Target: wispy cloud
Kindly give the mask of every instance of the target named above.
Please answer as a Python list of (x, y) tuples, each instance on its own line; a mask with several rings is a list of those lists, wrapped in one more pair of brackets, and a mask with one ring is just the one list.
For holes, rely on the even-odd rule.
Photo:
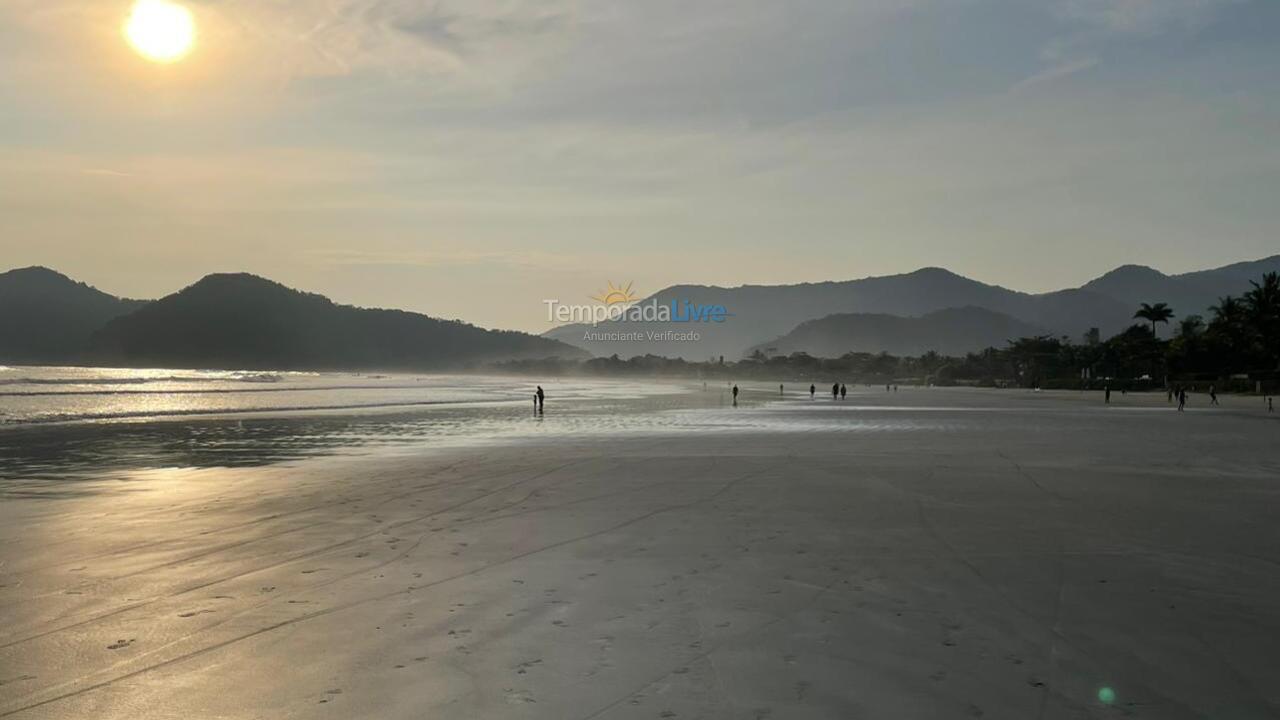
[(120, 178), (133, 177), (130, 173), (123, 172), (115, 170), (103, 168), (85, 168), (80, 171), (82, 175)]
[(1114, 32), (1136, 34), (1146, 34), (1159, 32), (1175, 27), (1189, 28), (1204, 23), (1216, 12), (1229, 5), (1238, 3), (1243, 0), (1059, 0), (1056, 10), (1061, 17), (1090, 24)]
[(1100, 60), (1094, 57), (1089, 57), (1060, 63), (1028, 77), (1014, 84), (1010, 89), (1009, 93), (1020, 93), (1041, 85), (1047, 84), (1093, 68), (1100, 64)]

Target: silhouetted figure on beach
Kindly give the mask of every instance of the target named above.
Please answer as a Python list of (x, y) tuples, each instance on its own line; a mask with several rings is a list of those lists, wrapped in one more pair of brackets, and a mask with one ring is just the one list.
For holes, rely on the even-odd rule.
[(780, 396), (784, 396), (784, 388), (783, 384), (779, 384), (779, 390)]
[(544, 410), (545, 394), (543, 388), (539, 385), (536, 390), (536, 397), (539, 414), (545, 411)]
[(1209, 388), (1209, 394), (1211, 401), (1211, 405), (1220, 405), (1217, 395), (1216, 390), (1216, 386), (1211, 384)]
[(1175, 393), (1174, 388), (1171, 384), (1167, 389), (1167, 402), (1171, 404), (1173, 401), (1174, 395)]
[(1273, 399), (1275, 398), (1269, 397), (1268, 398), (1268, 410), (1269, 414), (1274, 412)]
[(846, 386), (842, 383), (840, 386), (840, 399), (843, 400), (845, 399), (847, 391)]
[(1109, 385), (1104, 387), (1104, 403), (1109, 405), (1111, 397), (1111, 390)]
[(733, 404), (735, 407), (738, 405), (738, 401), (739, 389), (735, 383), (732, 388)]
[(900, 387), (896, 384), (894, 384), (893, 387), (893, 392), (896, 393), (898, 392), (898, 387)]
[(533, 395), (533, 408), (535, 415), (538, 413), (538, 396), (536, 392)]
[(886, 384), (886, 393), (891, 392), (891, 386), (890, 384)]
[(1177, 409), (1179, 412), (1184, 411), (1186, 403), (1187, 397), (1185, 388), (1180, 389), (1178, 396), (1178, 405)]
[(832, 387), (832, 395), (834, 400), (838, 399), (839, 391), (839, 383), (834, 383)]
[(816, 386), (813, 384), (811, 384), (809, 390), (810, 390), (811, 400), (814, 399), (816, 391)]

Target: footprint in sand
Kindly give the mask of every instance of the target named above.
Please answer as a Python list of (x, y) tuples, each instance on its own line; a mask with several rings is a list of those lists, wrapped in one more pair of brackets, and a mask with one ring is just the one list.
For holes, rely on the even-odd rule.
[(536, 703), (536, 701), (530, 692), (523, 690), (518, 690), (507, 688), (504, 691), (507, 704), (521, 704)]
[(542, 663), (542, 658), (532, 660), (519, 663), (516, 667), (516, 674), (527, 674), (528, 669)]
[(326, 691), (325, 690), (325, 694), (332, 697), (326, 697), (319, 700), (319, 704), (329, 703), (333, 698), (332, 696), (342, 695), (342, 689), (331, 689)]

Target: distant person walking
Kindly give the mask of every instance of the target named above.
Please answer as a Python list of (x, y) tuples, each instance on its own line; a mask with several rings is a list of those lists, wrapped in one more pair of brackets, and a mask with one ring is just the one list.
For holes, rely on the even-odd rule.
[(893, 386), (893, 392), (897, 394), (899, 386), (896, 384), (893, 385)]
[(1216, 385), (1211, 384), (1209, 388), (1209, 393), (1211, 401), (1211, 405), (1220, 405), (1217, 395), (1216, 390)]
[(1104, 403), (1109, 405), (1111, 397), (1111, 390), (1109, 385), (1104, 387)]
[(733, 406), (734, 404), (735, 408), (738, 404), (739, 387), (735, 384), (732, 387)]
[(840, 399), (843, 400), (845, 399), (847, 393), (847, 389), (845, 384), (841, 383), (840, 388)]
[(779, 390), (780, 396), (784, 396), (784, 388), (783, 384), (779, 384)]
[(1180, 413), (1185, 410), (1187, 396), (1185, 388), (1180, 389), (1178, 396), (1178, 405), (1177, 409)]
[(834, 383), (832, 387), (832, 395), (834, 400), (838, 399), (839, 391), (839, 383)]
[(1274, 397), (1268, 397), (1268, 412), (1273, 414), (1274, 410), (1273, 401)]
[(536, 390), (536, 396), (539, 414), (540, 413), (544, 412), (545, 394), (543, 388), (539, 385)]
[(815, 398), (816, 388), (815, 384), (811, 384), (809, 390), (810, 390), (811, 400)]

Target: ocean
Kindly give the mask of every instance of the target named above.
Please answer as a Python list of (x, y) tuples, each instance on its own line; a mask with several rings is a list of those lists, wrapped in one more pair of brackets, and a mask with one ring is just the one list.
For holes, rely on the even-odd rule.
[[(332, 453), (363, 453), (435, 443), (474, 443), (556, 433), (607, 433), (643, 428), (662, 422), (652, 410), (689, 408), (689, 384), (560, 378), (538, 379), (481, 375), (326, 373), (112, 368), (0, 366), (0, 480), (99, 477), (112, 471), (154, 468), (257, 465)], [(547, 391), (545, 414), (534, 414), (532, 399), (537, 383)]]

